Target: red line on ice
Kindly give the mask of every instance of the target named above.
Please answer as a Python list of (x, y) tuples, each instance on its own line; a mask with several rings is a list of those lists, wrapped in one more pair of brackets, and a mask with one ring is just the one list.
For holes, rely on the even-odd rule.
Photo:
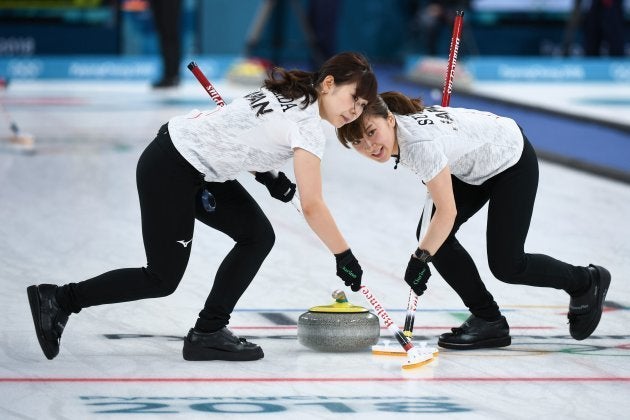
[(608, 377), (457, 377), (423, 378), (383, 377), (323, 377), (319, 378), (307, 377), (292, 377), (280, 378), (276, 377), (242, 378), (236, 377), (232, 378), (226, 377), (207, 378), (149, 377), (117, 377), (109, 378), (87, 377), (83, 378), (79, 377), (21, 377), (10, 377), (0, 378), (0, 383), (37, 383), (56, 382), (79, 383), (160, 383), (231, 382), (271, 382), (275, 383), (290, 382), (410, 382), (630, 382), (630, 377), (616, 377), (610, 376)]

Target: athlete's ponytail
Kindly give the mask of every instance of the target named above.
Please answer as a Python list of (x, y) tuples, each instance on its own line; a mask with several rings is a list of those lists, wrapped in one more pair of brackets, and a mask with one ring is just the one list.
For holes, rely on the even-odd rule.
[(289, 99), (296, 99), (304, 97), (303, 108), (316, 101), (318, 95), (313, 83), (313, 73), (299, 70), (287, 70), (277, 67), (272, 70), (269, 76), (264, 82), (264, 87)]
[[(408, 115), (417, 113), (422, 111), (424, 107), (421, 98), (411, 98), (399, 92), (389, 91), (391, 92), (384, 92), (379, 95), (390, 112), (401, 115)], [(385, 113), (385, 117), (387, 117), (387, 113)]]
[(275, 68), (264, 82), (264, 87), (289, 99), (296, 99), (304, 97), (302, 104), (304, 108), (317, 100), (319, 94), (317, 89), (322, 81), (329, 75), (333, 76), (335, 84), (342, 85), (357, 82), (356, 96), (371, 102), (377, 97), (377, 83), (376, 78), (367, 59), (360, 54), (352, 52), (344, 52), (336, 55), (327, 60), (317, 72), (307, 72), (299, 70), (286, 70), (282, 68)]

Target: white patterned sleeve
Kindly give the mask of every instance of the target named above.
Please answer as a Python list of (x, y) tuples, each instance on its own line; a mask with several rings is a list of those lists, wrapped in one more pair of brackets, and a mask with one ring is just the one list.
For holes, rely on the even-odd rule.
[(291, 148), (294, 149), (299, 147), (312, 153), (321, 159), (323, 158), (326, 142), (326, 138), (319, 120), (315, 119), (311, 119), (308, 121), (300, 124), (297, 130), (292, 130), (290, 137)]
[(414, 172), (418, 174), (422, 181), (426, 183), (433, 179), (439, 172), (447, 166), (448, 162), (447, 157), (439, 147), (437, 143), (433, 141), (422, 141), (411, 144), (405, 152), (409, 155), (400, 157)]

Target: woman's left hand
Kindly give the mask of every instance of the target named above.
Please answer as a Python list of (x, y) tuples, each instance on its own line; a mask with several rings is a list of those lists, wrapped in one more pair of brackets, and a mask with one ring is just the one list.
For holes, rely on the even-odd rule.
[(427, 288), (427, 282), (431, 275), (431, 272), (427, 262), (420, 259), (414, 255), (412, 255), (409, 262), (405, 273), (404, 280), (413, 290), (416, 295), (421, 296)]
[(257, 172), (255, 175), (255, 179), (267, 187), (272, 197), (284, 202), (288, 202), (292, 200), (296, 191), (296, 184), (292, 183), (282, 171), (278, 173), (277, 177), (271, 172)]

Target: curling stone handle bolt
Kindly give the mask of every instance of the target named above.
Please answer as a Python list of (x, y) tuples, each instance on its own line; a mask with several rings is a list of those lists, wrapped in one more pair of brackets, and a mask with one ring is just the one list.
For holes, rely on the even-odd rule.
[(332, 296), (338, 303), (342, 303), (347, 302), (347, 298), (344, 291), (338, 289), (334, 291), (333, 290)]

